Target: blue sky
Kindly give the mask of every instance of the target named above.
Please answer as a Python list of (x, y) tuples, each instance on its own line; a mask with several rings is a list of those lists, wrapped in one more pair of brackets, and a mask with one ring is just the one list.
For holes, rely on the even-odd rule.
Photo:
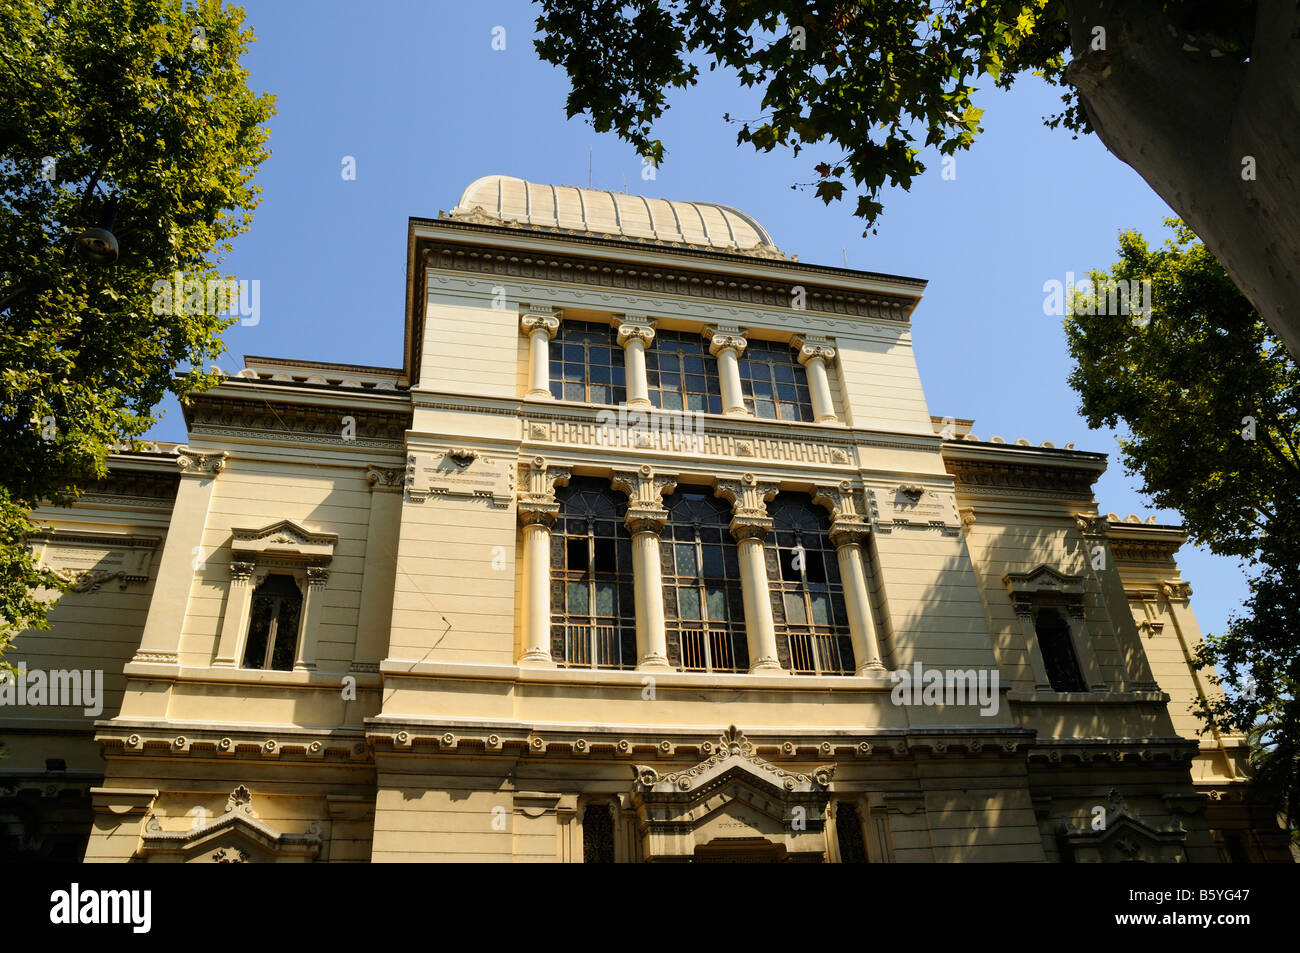
[[(850, 200), (828, 206), (790, 184), (810, 181), (818, 157), (740, 148), (721, 115), (757, 116), (757, 98), (723, 74), (705, 72), (701, 86), (676, 96), (657, 132), (669, 152), (654, 181), (642, 181), (641, 162), (627, 145), (563, 114), (568, 86), (563, 72), (539, 61), (531, 43), (536, 12), (530, 3), (373, 0), (369, 2), (246, 0), (247, 21), (259, 38), (245, 59), (253, 88), (278, 96), (278, 114), (270, 121), (272, 154), (256, 175), (264, 194), (251, 230), (237, 241), (223, 271), (261, 283), (261, 321), (227, 331), (224, 367), (237, 371), (245, 354), (392, 366), (401, 364), (406, 227), (409, 215), (432, 217), (456, 204), (465, 185), (483, 174), (502, 173), (547, 183), (587, 185), (590, 154), (594, 187), (683, 200), (715, 201), (741, 208), (765, 225), (781, 248), (802, 260), (925, 278), (930, 287), (913, 317), (915, 350), (931, 413), (975, 419), (974, 433), (1110, 453), (1113, 467), (1095, 486), (1101, 510), (1178, 522), (1175, 513), (1150, 510), (1118, 465), (1115, 435), (1087, 429), (1066, 381), (1070, 366), (1060, 319), (1043, 315), (1043, 282), (1115, 262), (1118, 231), (1133, 228), (1163, 242), (1162, 218), (1173, 214), (1136, 173), (1110, 155), (1098, 141), (1043, 127), (1041, 119), (1057, 110), (1059, 92), (1028, 76), (1011, 93), (981, 92), (984, 131), (972, 151), (957, 156), (955, 179), (945, 180), (937, 154), (909, 192), (889, 191), (877, 234), (864, 238)], [(1247, 593), (1236, 562), (1188, 548), (1179, 557), (1203, 630), (1219, 631)], [(174, 401), (152, 437), (183, 441), (184, 425)], [(343, 156), (356, 159), (356, 180), (341, 178)], [(492, 50), (493, 27), (505, 27), (505, 51)]]

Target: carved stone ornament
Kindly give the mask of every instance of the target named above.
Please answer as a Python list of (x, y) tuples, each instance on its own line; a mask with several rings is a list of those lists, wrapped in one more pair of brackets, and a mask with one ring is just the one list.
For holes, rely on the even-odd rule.
[(401, 467), (392, 468), (369, 465), (366, 469), (366, 479), (373, 490), (400, 491), (405, 483), (406, 469)]
[(617, 343), (625, 348), (631, 340), (640, 340), (648, 347), (655, 338), (655, 326), (653, 321), (649, 318), (624, 314), (615, 314), (613, 318), (617, 333)]
[(1193, 591), (1190, 583), (1183, 581), (1165, 581), (1160, 584), (1160, 590), (1167, 600), (1185, 600), (1190, 598)]
[(739, 357), (748, 345), (740, 326), (720, 324), (703, 328), (703, 335), (709, 339), (709, 351), (715, 358), (722, 350), (732, 350)]
[(640, 792), (682, 792), (706, 786), (712, 780), (734, 768), (740, 768), (746, 773), (784, 792), (804, 793), (827, 788), (832, 783), (835, 765), (821, 766), (808, 774), (788, 772), (758, 757), (753, 746), (734, 724), (722, 733), (718, 749), (709, 757), (689, 769), (661, 775), (651, 766), (635, 765), (636, 787)]
[(819, 359), (829, 365), (836, 355), (836, 350), (826, 338), (810, 335), (801, 335), (794, 338), (791, 345), (798, 350), (797, 359), (800, 364), (805, 366), (814, 359)]
[(1074, 518), (1081, 534), (1085, 536), (1105, 537), (1108, 532), (1107, 518), (1103, 516), (1075, 513)]
[(177, 467), (183, 474), (210, 477), (214, 477), (224, 469), (229, 455), (227, 452), (213, 453), (201, 453), (191, 450), (187, 447), (178, 447), (176, 461)]
[(466, 448), (458, 448), (447, 451), (447, 456), (460, 466), (464, 467), (480, 457), (477, 450)]
[(662, 494), (673, 490), (676, 485), (676, 476), (657, 475), (651, 466), (644, 465), (633, 471), (615, 471), (611, 479), (611, 488), (626, 494), (629, 500), (629, 506), (625, 519), (625, 525), (630, 533), (649, 532), (660, 534), (670, 515), (662, 504)]
[(552, 526), (558, 517), (559, 505), (555, 497), (555, 487), (566, 485), (572, 476), (572, 468), (552, 466), (540, 455), (521, 465), (520, 493), (517, 505), (518, 519), (521, 525), (527, 526), (536, 524)]
[(538, 306), (530, 307), (521, 305), (520, 327), (522, 332), (527, 335), (537, 332), (544, 332), (549, 340), (555, 336), (559, 329), (562, 312), (557, 309)]
[(126, 589), (128, 582), (123, 571), (93, 570), (82, 570), (70, 568), (58, 568), (51, 570), (56, 577), (68, 584), (70, 593), (87, 593), (99, 591), (103, 583), (115, 578), (121, 578), (119, 589)]

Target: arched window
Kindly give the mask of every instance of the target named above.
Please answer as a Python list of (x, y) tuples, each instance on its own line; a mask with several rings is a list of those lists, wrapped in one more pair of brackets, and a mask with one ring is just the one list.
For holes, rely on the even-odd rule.
[(303, 598), (300, 590), (292, 575), (272, 573), (253, 591), (250, 619), (243, 659), (243, 667), (249, 669), (292, 670), (295, 662)]
[(829, 538), (829, 518), (806, 494), (782, 492), (768, 505), (773, 521), (773, 533), (767, 551), (768, 573), (774, 619), (782, 665), (795, 673), (818, 674), (853, 674), (855, 663), (836, 554)]
[(1056, 608), (1038, 608), (1035, 614), (1035, 632), (1052, 689), (1058, 692), (1086, 692), (1088, 688), (1082, 676), (1073, 646), (1068, 623)]
[(637, 662), (631, 540), (623, 522), (627, 506), (625, 498), (615, 492), (606, 480), (576, 477), (555, 493), (561, 509), (552, 534), (552, 652), (557, 664), (570, 667), (633, 668)]
[(739, 362), (740, 375), (745, 403), (754, 415), (761, 418), (811, 422), (813, 418), (809, 388), (805, 369), (797, 362), (795, 353), (788, 345), (765, 341), (749, 341)]
[(665, 409), (719, 414), (722, 410), (720, 384), (716, 360), (709, 354), (700, 335), (669, 331), (659, 331), (646, 355), (649, 399), (654, 406)]
[(551, 393), (555, 398), (597, 404), (620, 404), (626, 402), (624, 351), (618, 344), (615, 329), (606, 325), (565, 320), (549, 345)]
[(743, 601), (736, 543), (729, 529), (730, 507), (706, 490), (686, 487), (664, 498), (670, 514), (661, 549), (664, 584), (664, 602), (670, 664), (689, 671), (746, 672), (750, 666), (744, 626)]

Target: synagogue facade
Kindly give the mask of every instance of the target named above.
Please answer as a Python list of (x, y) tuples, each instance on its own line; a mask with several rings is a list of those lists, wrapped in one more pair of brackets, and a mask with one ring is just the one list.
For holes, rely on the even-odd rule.
[[(186, 405), (187, 444), (112, 455), (110, 474), (70, 507), (38, 510), (37, 554), (70, 583), (46, 630), (20, 635), (9, 658), (23, 667), (25, 702), (0, 705), (0, 856), (115, 862), (613, 861), (1048, 862), (1289, 860), (1285, 838), (1266, 808), (1247, 795), (1244, 737), (1202, 732), (1192, 708), (1214, 688), (1190, 663), (1201, 636), (1175, 556), (1186, 537), (1179, 528), (1103, 513), (1092, 493), (1106, 456), (1052, 443), (977, 437), (971, 421), (930, 412), (909, 333), (924, 281), (798, 262), (749, 216), (718, 204), (662, 200), (490, 176), (472, 183), (449, 214), (409, 222), (404, 352), (394, 368), (259, 357)], [(73, 692), (71, 673), (103, 683), (98, 705)]]

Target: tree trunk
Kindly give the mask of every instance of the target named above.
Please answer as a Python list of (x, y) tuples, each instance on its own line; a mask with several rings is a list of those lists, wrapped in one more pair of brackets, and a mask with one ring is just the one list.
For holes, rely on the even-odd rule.
[[(1212, 56), (1212, 46), (1179, 30), (1159, 0), (1067, 0), (1073, 55), (1067, 74), (1098, 136), (1111, 152), (1132, 167), (1204, 241), (1294, 358), (1300, 359), (1300, 6), (1292, 0), (1258, 0), (1253, 45), (1247, 62), (1235, 55)], [(1095, 49), (1095, 27), (1105, 28), (1104, 49)]]

